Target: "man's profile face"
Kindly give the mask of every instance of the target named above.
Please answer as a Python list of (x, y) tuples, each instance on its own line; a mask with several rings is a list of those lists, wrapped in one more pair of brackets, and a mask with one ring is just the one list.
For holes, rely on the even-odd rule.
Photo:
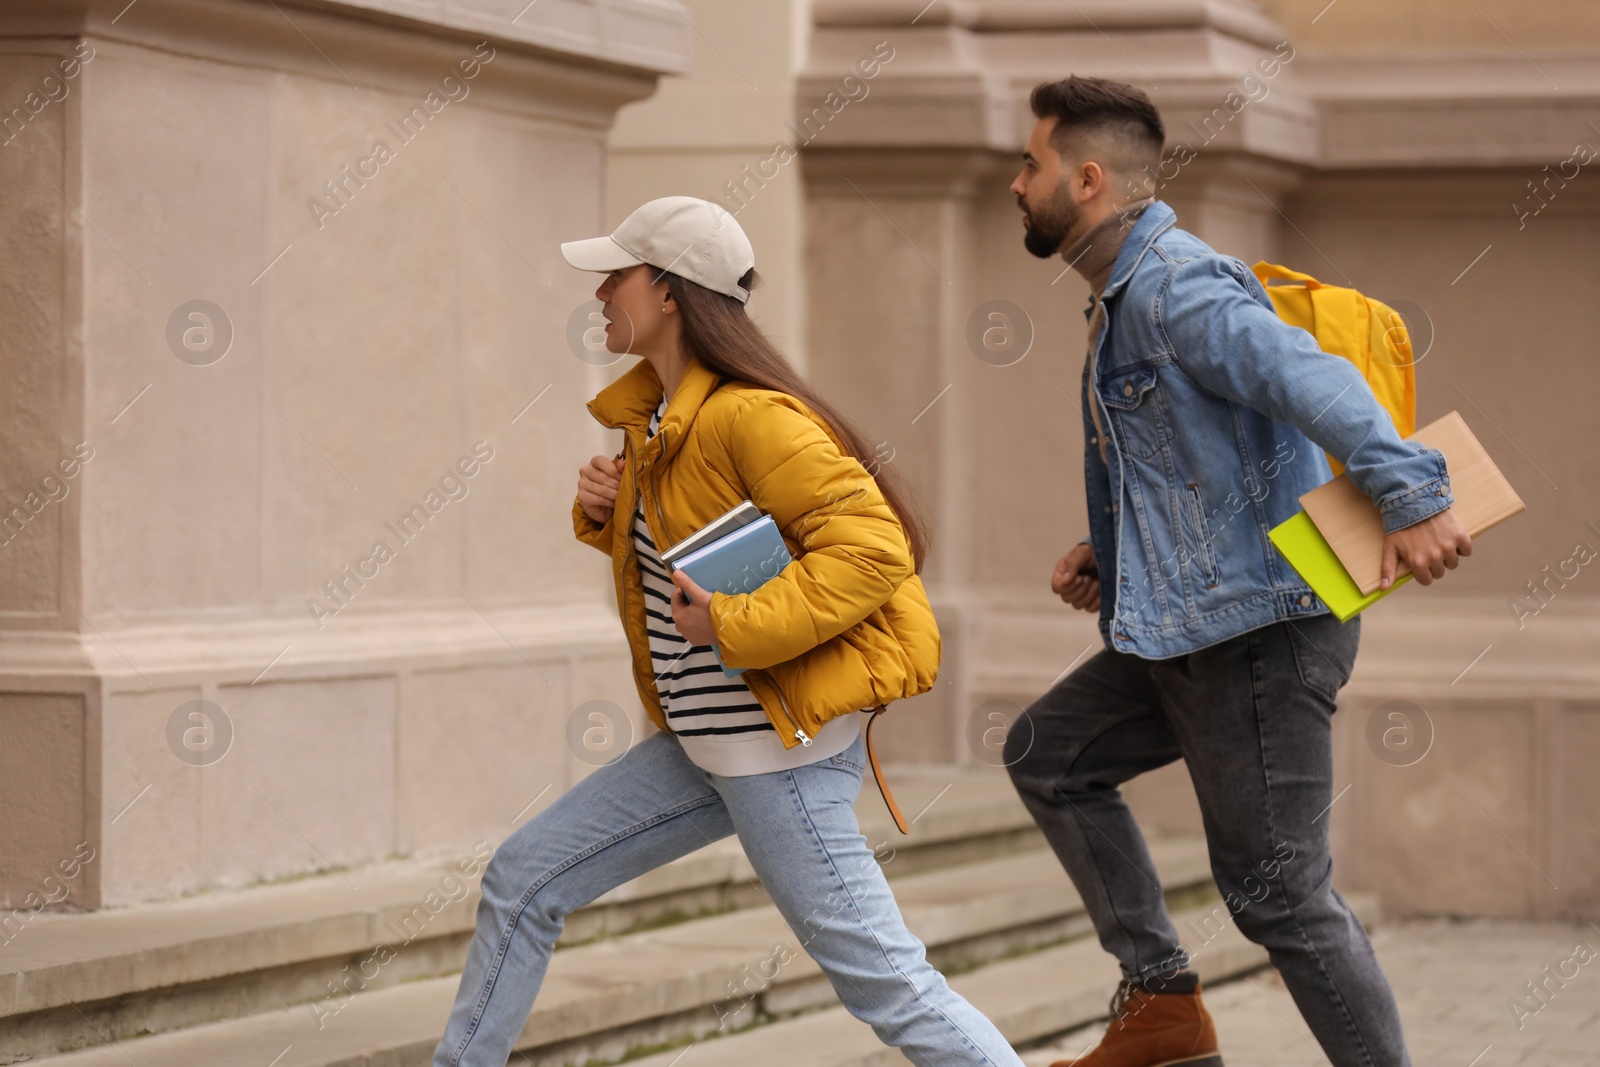
[(1017, 198), (1025, 231), (1024, 244), (1029, 252), (1042, 259), (1058, 254), (1066, 237), (1076, 226), (1081, 216), (1081, 209), (1072, 197), (1066, 166), (1049, 140), (1057, 122), (1054, 116), (1037, 120), (1025, 146), (1022, 169), (1009, 188)]

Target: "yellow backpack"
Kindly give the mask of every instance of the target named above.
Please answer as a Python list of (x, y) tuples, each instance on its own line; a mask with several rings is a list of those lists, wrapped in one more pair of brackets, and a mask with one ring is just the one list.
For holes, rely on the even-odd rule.
[[(1312, 276), (1261, 260), (1251, 267), (1271, 299), (1280, 318), (1313, 334), (1323, 351), (1347, 358), (1360, 370), (1380, 404), (1388, 411), (1401, 438), (1415, 431), (1415, 368), (1410, 336), (1399, 312), (1351, 288), (1323, 284)], [(1342, 463), (1327, 455), (1335, 478), (1343, 472)]]

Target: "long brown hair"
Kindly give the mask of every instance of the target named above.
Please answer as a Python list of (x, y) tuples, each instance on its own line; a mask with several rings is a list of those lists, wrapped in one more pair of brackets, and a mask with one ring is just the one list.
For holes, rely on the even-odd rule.
[[(749, 316), (743, 303), (670, 272), (661, 272), (681, 314), (682, 339), (690, 354), (707, 368), (727, 378), (739, 379), (796, 397), (826, 421), (848, 453), (865, 466), (904, 529), (913, 559), (913, 573), (921, 573), (928, 547), (928, 527), (921, 511), (921, 502), (901, 480), (897, 472), (875, 462), (877, 457), (867, 437), (810, 386)], [(761, 282), (753, 268), (739, 280), (747, 291)]]

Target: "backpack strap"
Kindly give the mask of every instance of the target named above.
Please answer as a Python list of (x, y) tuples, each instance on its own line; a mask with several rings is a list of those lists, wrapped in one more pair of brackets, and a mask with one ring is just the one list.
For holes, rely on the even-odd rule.
[(1252, 269), (1265, 288), (1269, 279), (1303, 284), (1307, 290), (1321, 288), (1322, 284), (1315, 277), (1278, 264), (1274, 264), (1263, 260), (1253, 264)]
[(876, 783), (897, 827), (902, 834), (909, 835), (909, 827), (890, 791), (872, 742), (872, 727), (878, 719), (879, 715), (886, 710), (886, 706), (881, 704), (876, 706), (865, 730), (865, 745), (869, 761)]

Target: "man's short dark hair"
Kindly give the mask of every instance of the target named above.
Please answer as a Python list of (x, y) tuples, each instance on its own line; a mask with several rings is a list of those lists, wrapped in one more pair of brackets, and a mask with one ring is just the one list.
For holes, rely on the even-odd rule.
[(1128, 83), (1096, 77), (1070, 76), (1059, 81), (1038, 84), (1030, 94), (1030, 105), (1036, 118), (1054, 118), (1058, 121), (1050, 137), (1051, 146), (1064, 154), (1067, 146), (1094, 143), (1096, 148), (1111, 152), (1111, 158), (1096, 161), (1108, 168), (1126, 173), (1160, 162), (1166, 132), (1158, 110), (1147, 94)]

